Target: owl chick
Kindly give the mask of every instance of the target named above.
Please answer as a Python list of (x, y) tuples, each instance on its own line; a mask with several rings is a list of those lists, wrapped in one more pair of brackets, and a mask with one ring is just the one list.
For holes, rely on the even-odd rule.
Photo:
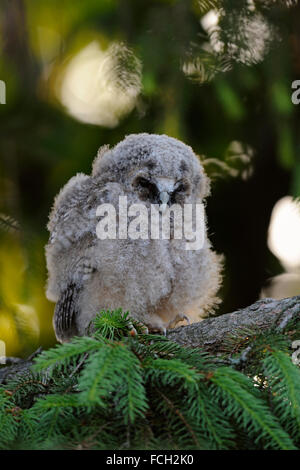
[[(193, 321), (198, 321), (219, 302), (217, 295), (221, 280), (221, 258), (212, 251), (204, 223), (204, 238), (201, 249), (187, 250), (185, 238), (177, 239), (171, 229), (169, 239), (133, 238), (126, 237), (99, 239), (96, 230), (98, 221), (97, 208), (103, 204), (110, 204), (117, 209), (120, 196), (127, 197), (127, 205), (142, 203), (149, 212), (154, 204), (160, 208), (176, 204), (182, 207), (186, 204), (202, 203), (209, 192), (209, 181), (202, 166), (190, 147), (175, 139), (167, 136), (142, 133), (130, 135), (112, 149), (106, 146), (98, 151), (90, 176), (80, 173), (69, 180), (56, 197), (49, 219), (48, 227), (50, 236), (46, 251), (48, 273), (47, 298), (56, 303), (53, 322), (57, 340), (65, 342), (75, 335), (85, 335), (93, 318), (102, 310), (113, 310), (121, 307), (125, 311), (129, 311), (132, 317), (152, 330), (164, 331), (186, 317)], [(121, 222), (117, 214), (116, 225)]]

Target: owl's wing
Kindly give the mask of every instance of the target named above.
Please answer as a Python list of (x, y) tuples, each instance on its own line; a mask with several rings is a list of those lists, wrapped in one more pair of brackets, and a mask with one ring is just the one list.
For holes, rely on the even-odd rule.
[(93, 258), (90, 251), (97, 242), (96, 228), (98, 220), (96, 213), (98, 206), (116, 196), (119, 190), (119, 185), (112, 183), (103, 184), (98, 180), (83, 174), (78, 174), (69, 181), (60, 192), (56, 198), (50, 216), (48, 226), (50, 233), (49, 241), (46, 250), (47, 264), (49, 273), (47, 291), (47, 297), (57, 303), (55, 308), (54, 325), (57, 338), (62, 341), (66, 341), (70, 337), (77, 334), (76, 319), (78, 315), (78, 299), (85, 282), (90, 276), (93, 271)]
[(49, 276), (48, 280), (47, 295), (49, 299), (57, 301), (53, 320), (55, 332), (58, 340), (65, 341), (78, 333), (76, 325), (79, 292), (81, 288), (83, 275), (80, 271), (81, 259), (74, 252), (78, 243), (82, 244), (82, 249), (84, 253), (84, 240), (87, 236), (91, 237), (93, 232), (91, 212), (91, 197), (93, 193), (89, 176), (82, 174), (78, 174), (65, 185), (57, 196), (49, 218), (48, 229), (50, 233), (49, 241), (46, 249), (46, 253)]
[(77, 311), (77, 304), (78, 296), (80, 289), (78, 285), (74, 284), (69, 284), (67, 288), (61, 294), (55, 308), (53, 323), (57, 339), (62, 342), (67, 341), (74, 336), (78, 335), (78, 331), (76, 323)]
[(93, 185), (90, 177), (81, 173), (79, 173), (68, 182), (62, 189), (55, 199), (54, 205), (50, 214), (48, 228), (50, 233), (49, 244), (55, 246), (55, 251), (65, 250), (88, 233), (95, 233), (95, 209), (95, 191), (93, 191)]

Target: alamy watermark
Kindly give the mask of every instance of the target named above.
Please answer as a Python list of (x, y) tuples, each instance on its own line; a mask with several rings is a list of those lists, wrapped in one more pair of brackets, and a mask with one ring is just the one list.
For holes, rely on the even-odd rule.
[(6, 345), (4, 341), (0, 340), (0, 364), (6, 364)]
[(298, 105), (300, 102), (300, 80), (294, 80), (292, 83), (291, 87), (295, 90), (292, 94), (291, 96), (291, 100), (294, 105)]
[(183, 239), (186, 241), (185, 250), (199, 250), (203, 247), (205, 239), (205, 213), (203, 203), (178, 205), (180, 204), (174, 204), (169, 207), (167, 204), (151, 204), (150, 209), (143, 203), (128, 205), (126, 196), (120, 196), (117, 211), (114, 205), (110, 204), (102, 204), (97, 207), (96, 215), (103, 218), (98, 223), (96, 229), (97, 237), (102, 240), (107, 239), (130, 239), (135, 240), (140, 239), (145, 240), (149, 239), (156, 240), (162, 239), (164, 240), (173, 238), (178, 240)]
[(297, 365), (299, 365), (300, 363), (300, 340), (297, 340), (292, 342), (292, 348), (295, 349), (297, 349), (293, 352), (292, 357), (292, 362)]
[(0, 104), (6, 104), (6, 85), (4, 81), (2, 80), (0, 80)]

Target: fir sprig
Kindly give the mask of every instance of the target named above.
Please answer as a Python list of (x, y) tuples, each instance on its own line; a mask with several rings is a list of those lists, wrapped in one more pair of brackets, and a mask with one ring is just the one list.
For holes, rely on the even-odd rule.
[[(93, 323), (89, 337), (75, 337), (72, 341), (43, 352), (37, 356), (32, 370), (11, 379), (0, 389), (0, 448), (97, 449), (248, 449), (294, 449), (300, 447), (300, 372), (289, 356), (289, 336), (286, 330), (254, 335), (241, 347), (239, 335), (236, 336), (235, 358), (226, 367), (222, 358), (216, 358), (201, 350), (182, 347), (162, 336), (145, 334), (141, 325), (121, 310), (100, 313)], [(251, 349), (251, 354), (245, 354), (244, 346)], [(133, 326), (139, 334), (132, 337)]]

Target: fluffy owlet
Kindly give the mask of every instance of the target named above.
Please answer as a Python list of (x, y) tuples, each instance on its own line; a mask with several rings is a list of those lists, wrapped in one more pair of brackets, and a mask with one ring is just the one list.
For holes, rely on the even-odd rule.
[(99, 237), (96, 229), (100, 219), (97, 207), (109, 203), (116, 211), (115, 223), (117, 235), (120, 222), (119, 205), (120, 197), (127, 202), (127, 209), (134, 204), (143, 204), (149, 216), (153, 207), (157, 209), (156, 216), (161, 217), (169, 205), (183, 208), (188, 205), (202, 204), (209, 191), (209, 181), (200, 162), (190, 147), (175, 139), (167, 136), (142, 133), (128, 136), (112, 149), (105, 147), (99, 150), (90, 176), (80, 173), (69, 180), (56, 197), (48, 225), (50, 236), (46, 249), (47, 264), (49, 275), (46, 297), (56, 303), (53, 323), (57, 339), (62, 342), (67, 341), (74, 335), (84, 335), (87, 331), (91, 321), (99, 311), (121, 308), (150, 329), (164, 331), (186, 317), (197, 322), (206, 312), (211, 311), (218, 302), (217, 293), (220, 284), (221, 259), (212, 250), (206, 232), (205, 216), (202, 222), (202, 243), (199, 249), (186, 249), (186, 238), (175, 236), (175, 215), (170, 211), (170, 234), (169, 238), (145, 236), (128, 237), (124, 235), (133, 219), (130, 215), (123, 229), (123, 237), (111, 238)]

